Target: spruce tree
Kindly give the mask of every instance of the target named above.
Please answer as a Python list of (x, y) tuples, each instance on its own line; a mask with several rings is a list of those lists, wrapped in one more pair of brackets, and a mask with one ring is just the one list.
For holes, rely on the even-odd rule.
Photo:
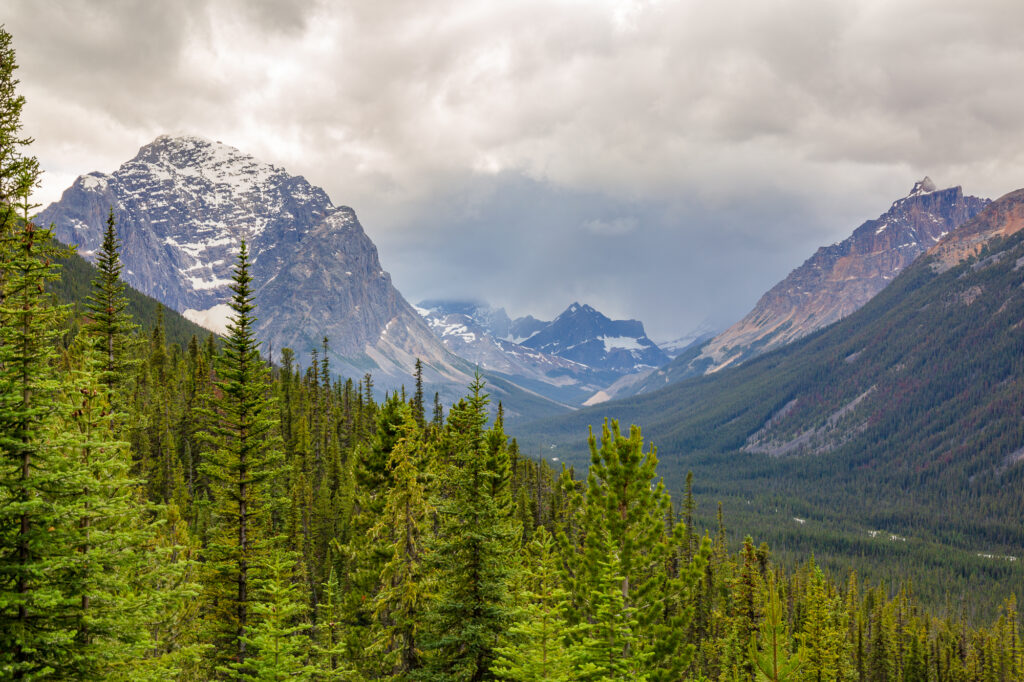
[(422, 428), (425, 422), (424, 405), (423, 378), (423, 362), (417, 357), (415, 365), (415, 391), (411, 403), (413, 411), (413, 416), (417, 424)]
[(136, 327), (131, 321), (127, 311), (127, 300), (124, 294), (124, 285), (120, 278), (122, 269), (119, 253), (120, 243), (116, 234), (114, 212), (112, 206), (107, 219), (102, 245), (96, 256), (97, 273), (92, 283), (92, 291), (87, 299), (87, 308), (90, 319), (84, 330), (94, 339), (94, 344), (102, 359), (100, 378), (103, 384), (111, 388), (124, 388), (129, 361), (128, 355), (130, 335)]
[(485, 430), (487, 398), (479, 374), (470, 387), (470, 394), (451, 409), (440, 445), (439, 457), (443, 465), (439, 483), (439, 530), (433, 549), (435, 576), (438, 593), (426, 622), (423, 640), (427, 661), (426, 678), (434, 680), (476, 680), (493, 679), (491, 668), (500, 636), (510, 624), (512, 617), (509, 588), (513, 572), (513, 554), (520, 532), (506, 499), (494, 495), (507, 486), (498, 479), (507, 475), (507, 466), (495, 471), (489, 464), (501, 460), (488, 449), (489, 436)]
[(380, 572), (380, 589), (374, 600), (375, 634), (372, 650), (380, 659), (382, 673), (394, 679), (408, 680), (421, 665), (419, 631), (429, 599), (429, 585), (426, 567), (426, 543), (430, 524), (434, 511), (427, 496), (425, 472), (431, 463), (429, 451), (410, 409), (403, 406), (399, 440), (392, 449), (388, 461), (392, 482), (385, 498), (384, 511), (371, 533), (376, 543), (389, 549), (390, 557)]
[(20, 113), (25, 99), (14, 92), (18, 81), (12, 77), (16, 67), (10, 35), (0, 27), (0, 676), (15, 679), (52, 672), (74, 647), (74, 623), (68, 620), (76, 606), (74, 596), (67, 594), (68, 565), (77, 519), (71, 505), (75, 481), (67, 480), (62, 453), (48, 441), (57, 407), (58, 384), (54, 369), (57, 326), (62, 313), (44, 293), (44, 283), (56, 277), (50, 231), (38, 228), (28, 220), (31, 205), (29, 196), (37, 181), (37, 163), (22, 149), (32, 141), (21, 135)]
[(242, 677), (252, 673), (246, 662), (255, 653), (251, 646), (253, 630), (263, 617), (252, 609), (252, 601), (259, 599), (253, 590), (253, 581), (260, 578), (279, 531), (271, 514), (280, 507), (280, 501), (272, 497), (272, 485), (281, 470), (281, 455), (277, 434), (278, 419), (268, 395), (268, 370), (260, 355), (253, 328), (255, 322), (248, 249), (242, 241), (232, 283), (231, 316), (223, 352), (219, 359), (217, 387), (221, 396), (214, 401), (211, 448), (201, 470), (210, 478), (215, 502), (214, 530), (204, 552), (206, 572), (208, 641), (216, 648), (217, 671), (230, 677)]
[(253, 624), (248, 628), (244, 638), (252, 653), (243, 661), (228, 666), (242, 680), (257, 682), (282, 682), (286, 680), (314, 680), (315, 669), (308, 662), (312, 642), (308, 635), (309, 626), (306, 618), (308, 607), (299, 583), (294, 577), (298, 556), (279, 544), (269, 549), (268, 555), (263, 559), (262, 576), (253, 580), (254, 598), (252, 605)]

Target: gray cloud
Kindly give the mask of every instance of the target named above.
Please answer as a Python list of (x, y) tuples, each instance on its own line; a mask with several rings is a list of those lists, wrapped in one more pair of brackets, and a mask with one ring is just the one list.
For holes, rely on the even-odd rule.
[(47, 175), (40, 196), (50, 201), (81, 172), (112, 169), (161, 132), (194, 132), (233, 144), (325, 186), (336, 202), (354, 206), (408, 298), (481, 295), (520, 312), (552, 313), (577, 297), (611, 313), (640, 317), (661, 336), (681, 332), (709, 317), (725, 324), (741, 316), (764, 290), (819, 246), (842, 237), (865, 218), (874, 217), (923, 174), (990, 197), (1021, 186), (1024, 152), (1024, 45), (1018, 38), (1024, 6), (1014, 0), (899, 0), (857, 3), (742, 0), (726, 3), (516, 1), (507, 3), (437, 2), (136, 1), (43, 3), (13, 0), (5, 12), (22, 68), (26, 126)]

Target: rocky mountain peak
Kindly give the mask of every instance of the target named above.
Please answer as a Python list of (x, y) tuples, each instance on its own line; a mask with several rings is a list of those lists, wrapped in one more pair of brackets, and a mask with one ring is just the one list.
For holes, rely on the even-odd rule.
[(937, 187), (930, 177), (926, 176), (920, 181), (916, 182), (908, 196), (916, 196), (936, 191)]
[(988, 204), (990, 200), (965, 195), (959, 186), (939, 190), (929, 177), (916, 183), (909, 195), (895, 201), (887, 212), (862, 224), (845, 240), (822, 248), (762, 296), (752, 311), (744, 318), (711, 340), (693, 357), (685, 355), (643, 389), (653, 388), (657, 381), (665, 382), (714, 371), (784, 345), (845, 317), (861, 307), (899, 274), (903, 269), (954, 230), (973, 218)]
[(79, 177), (57, 202), (41, 212), (39, 220), (56, 224), (56, 236), (63, 242), (78, 245), (82, 254), (89, 259), (102, 240), (103, 227), (108, 210), (114, 209), (123, 246), (126, 282), (177, 310), (207, 310), (225, 300), (228, 294), (234, 255), (242, 238), (250, 244), (254, 257), (253, 277), (267, 280), (281, 269), (290, 250), (314, 227), (338, 210), (322, 189), (233, 147), (196, 136), (163, 136), (142, 147), (137, 154), (111, 174), (91, 173)]
[[(269, 348), (291, 347), (302, 362), (328, 336), (337, 372), (359, 377), (368, 369), (406, 379), (417, 356), (451, 376), (461, 375), (449, 366), (451, 358), (396, 289), (381, 265), (376, 247), (363, 230), (352, 208), (335, 206), (323, 189), (231, 146), (199, 136), (161, 136), (141, 148), (136, 156), (109, 175), (94, 173), (83, 175), (54, 203), (40, 214), (39, 221), (56, 224), (57, 239), (76, 246), (88, 258), (101, 244), (106, 215), (112, 206), (123, 247), (124, 278), (128, 283), (212, 330), (222, 330), (227, 314), (232, 272), (239, 243), (244, 238), (250, 246), (256, 301), (259, 307), (257, 332)], [(346, 358), (358, 359), (346, 366)]]
[(574, 302), (550, 323), (522, 342), (524, 346), (572, 360), (593, 367), (611, 370), (623, 373), (636, 371), (644, 367), (651, 367), (666, 363), (669, 357), (646, 336), (642, 323), (637, 320), (612, 320), (589, 305)]

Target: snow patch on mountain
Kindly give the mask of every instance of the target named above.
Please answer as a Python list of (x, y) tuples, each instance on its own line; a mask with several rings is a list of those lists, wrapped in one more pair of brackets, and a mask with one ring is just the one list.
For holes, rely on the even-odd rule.
[(224, 303), (216, 305), (206, 310), (185, 309), (182, 314), (185, 318), (209, 330), (221, 335), (227, 335), (228, 331), (227, 325), (233, 321), (233, 311), (229, 304)]

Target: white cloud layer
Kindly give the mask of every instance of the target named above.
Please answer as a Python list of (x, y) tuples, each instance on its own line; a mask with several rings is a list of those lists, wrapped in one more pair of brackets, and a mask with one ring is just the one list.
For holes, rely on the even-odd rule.
[(525, 314), (552, 315), (576, 298), (612, 314), (640, 317), (658, 337), (681, 333), (708, 318), (725, 325), (741, 316), (767, 288), (821, 245), (843, 237), (864, 219), (875, 217), (926, 172), (942, 184), (962, 184), (967, 192), (994, 197), (1024, 184), (1024, 44), (1019, 37), (1024, 5), (1014, 0), (872, 0), (850, 1), (734, 0), (730, 3), (524, 0), (505, 2), (440, 1), (316, 2), (201, 0), (113, 2), (8, 0), (3, 19), (18, 53), (27, 128), (46, 174), (40, 196), (51, 201), (81, 172), (113, 169), (160, 133), (197, 133), (235, 145), (324, 187), (336, 202), (354, 206), (406, 297), (478, 296)]

